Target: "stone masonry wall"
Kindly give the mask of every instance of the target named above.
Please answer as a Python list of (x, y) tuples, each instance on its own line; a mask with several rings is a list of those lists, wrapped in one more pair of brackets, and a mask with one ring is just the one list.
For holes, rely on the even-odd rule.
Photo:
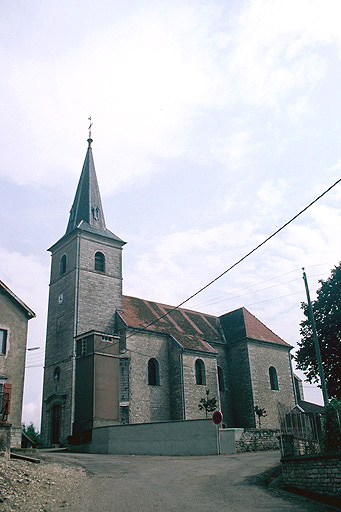
[(283, 480), (286, 485), (300, 489), (323, 495), (334, 496), (341, 496), (341, 453), (335, 454), (303, 456), (282, 459), (282, 468)]
[(229, 372), (229, 368), (226, 344), (211, 342), (210, 341), (210, 345), (217, 351), (217, 365), (221, 368), (222, 374), (222, 389), (219, 389), (220, 396), (221, 410), (223, 414), (223, 424), (229, 428), (234, 426), (233, 412), (232, 403), (232, 392)]
[[(127, 330), (126, 345), (130, 357), (129, 378), (129, 423), (142, 423), (158, 421), (163, 421), (171, 419), (170, 396), (168, 353), (168, 336), (155, 333), (139, 332)], [(159, 385), (148, 385), (148, 362), (150, 358), (155, 358), (159, 366)]]
[[(266, 410), (267, 416), (261, 418), (261, 424), (262, 428), (279, 428), (278, 411), (278, 403), (283, 404), (289, 408), (294, 407), (294, 395), (292, 377), (287, 347), (254, 341), (249, 341), (248, 346), (254, 405)], [(278, 378), (278, 390), (272, 390), (270, 386), (269, 369), (272, 366), (276, 369)]]
[(240, 440), (236, 441), (236, 448), (237, 452), (261, 451), (264, 450), (279, 450), (279, 441), (280, 429), (245, 429)]
[[(205, 419), (205, 411), (200, 411), (198, 405), (201, 399), (206, 397), (206, 389), (209, 389), (211, 398), (216, 396), (217, 400), (217, 408), (220, 409), (220, 405), (217, 374), (217, 364), (215, 354), (213, 357), (204, 353), (198, 353), (196, 354), (184, 352), (183, 357), (184, 381), (186, 420)], [(206, 385), (197, 385), (195, 377), (195, 363), (196, 359), (200, 359), (204, 362), (206, 379)]]
[(228, 345), (229, 372), (232, 394), (233, 405), (234, 427), (255, 427), (255, 417), (253, 409), (254, 405), (252, 393), (252, 386), (251, 382), (249, 360), (247, 346), (246, 342), (242, 341)]

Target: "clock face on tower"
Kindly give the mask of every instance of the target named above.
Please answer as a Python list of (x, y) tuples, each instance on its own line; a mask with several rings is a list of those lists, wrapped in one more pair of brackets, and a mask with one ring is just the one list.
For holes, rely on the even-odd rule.
[(63, 294), (62, 292), (58, 297), (58, 304), (62, 304), (64, 299)]

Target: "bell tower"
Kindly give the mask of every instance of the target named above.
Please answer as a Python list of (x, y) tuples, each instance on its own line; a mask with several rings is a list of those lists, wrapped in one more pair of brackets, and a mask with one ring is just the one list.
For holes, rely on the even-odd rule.
[(122, 247), (126, 243), (106, 228), (104, 214), (96, 174), (91, 145), (92, 141), (90, 130), (86, 155), (65, 233), (49, 250), (51, 254), (51, 267), (45, 357), (41, 430), (44, 445), (59, 444), (71, 433), (74, 411), (75, 375), (75, 337), (92, 330), (113, 334), (115, 311), (122, 309)]

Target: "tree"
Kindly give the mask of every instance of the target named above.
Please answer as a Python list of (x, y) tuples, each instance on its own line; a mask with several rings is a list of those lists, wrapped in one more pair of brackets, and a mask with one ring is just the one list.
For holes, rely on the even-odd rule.
[[(317, 299), (312, 304), (321, 354), (322, 363), (328, 392), (329, 398), (341, 398), (341, 375), (340, 371), (341, 363), (341, 262), (331, 271), (331, 275), (326, 281), (318, 280), (321, 285), (317, 292)], [(297, 368), (305, 372), (308, 382), (318, 382), (319, 378), (318, 367), (314, 346), (312, 330), (310, 320), (308, 314), (308, 307), (305, 302), (300, 305), (304, 312), (306, 319), (301, 322), (300, 327), (301, 340), (298, 344), (299, 348), (295, 357), (297, 364)]]
[(27, 426), (24, 423), (22, 426), (22, 431), (34, 442), (32, 443), (39, 444), (40, 442), (40, 434), (38, 430), (36, 431), (34, 426), (32, 422)]
[(255, 412), (258, 417), (258, 424), (260, 430), (261, 428), (261, 417), (263, 417), (267, 416), (266, 410), (257, 406), (255, 406), (254, 409)]
[(215, 397), (209, 398), (209, 394), (210, 392), (207, 388), (206, 393), (206, 398), (202, 398), (198, 404), (199, 410), (205, 410), (206, 418), (207, 420), (208, 413), (216, 410), (217, 405), (216, 403), (217, 401)]

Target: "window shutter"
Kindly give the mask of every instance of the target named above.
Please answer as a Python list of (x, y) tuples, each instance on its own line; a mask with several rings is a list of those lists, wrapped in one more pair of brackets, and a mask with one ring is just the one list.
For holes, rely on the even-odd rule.
[(8, 393), (8, 414), (10, 413), (10, 409), (11, 395), (12, 384), (9, 384), (5, 383), (4, 386), (4, 393)]

